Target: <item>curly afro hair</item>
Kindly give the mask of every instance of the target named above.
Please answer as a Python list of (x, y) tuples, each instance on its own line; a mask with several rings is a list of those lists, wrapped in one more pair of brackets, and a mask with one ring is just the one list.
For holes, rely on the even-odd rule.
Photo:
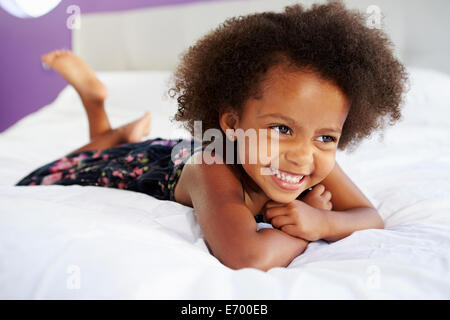
[(336, 84), (351, 101), (350, 109), (337, 148), (343, 150), (350, 146), (356, 146), (373, 132), (386, 126), (385, 117), (389, 117), (389, 126), (401, 118), (401, 106), (408, 77), (405, 67), (393, 56), (393, 45), (383, 31), (365, 25), (366, 16), (355, 10), (348, 10), (341, 1), (332, 1), (325, 4), (314, 4), (308, 11), (300, 4), (285, 7), (282, 13), (268, 12), (257, 13), (227, 19), (214, 30), (204, 36), (184, 53), (182, 60), (172, 76), (172, 85), (168, 92), (170, 97), (177, 99), (178, 111), (171, 120), (181, 121), (186, 129), (194, 136), (194, 121), (202, 121), (203, 132), (210, 128), (220, 129), (219, 120), (220, 116), (231, 108), (240, 115), (243, 107), (248, 98), (253, 97), (257, 99), (260, 95), (261, 84), (269, 68), (279, 64), (286, 64), (299, 70), (307, 68), (316, 72), (319, 76)]

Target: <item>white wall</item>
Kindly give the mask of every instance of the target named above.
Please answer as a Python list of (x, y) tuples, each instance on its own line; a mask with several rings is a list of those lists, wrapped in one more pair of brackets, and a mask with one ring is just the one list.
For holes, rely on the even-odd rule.
[[(140, 69), (173, 70), (178, 63), (180, 54), (204, 34), (208, 32), (229, 17), (270, 10), (281, 11), (284, 6), (299, 2), (308, 6), (318, 1), (304, 0), (300, 1), (286, 0), (227, 0), (196, 3), (166, 7), (160, 7), (116, 13), (105, 13), (89, 14), (82, 16), (81, 28), (73, 33), (73, 50), (80, 55), (96, 70), (133, 70)], [(450, 12), (450, 0), (376, 0), (346, 0), (347, 7), (358, 9), (365, 12), (370, 5), (377, 5), (382, 12), (381, 25), (395, 44), (395, 53), (406, 65), (432, 68), (450, 73), (450, 45), (448, 34), (450, 30), (450, 22), (447, 16)]]

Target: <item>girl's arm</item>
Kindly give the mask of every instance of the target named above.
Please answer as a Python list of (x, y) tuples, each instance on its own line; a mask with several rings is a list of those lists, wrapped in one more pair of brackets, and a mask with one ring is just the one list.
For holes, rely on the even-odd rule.
[[(225, 164), (186, 163), (183, 170), (187, 181), (191, 182), (188, 188), (196, 216), (204, 235), (205, 240), (212, 254), (225, 265), (233, 269), (237, 269), (249, 267), (266, 271), (274, 267), (285, 267), (296, 257), (304, 251), (309, 242), (289, 235), (279, 230), (269, 229), (262, 229), (257, 232), (257, 224), (252, 213), (242, 200), (242, 194), (240, 182)], [(201, 152), (193, 156), (201, 156)]]
[(322, 210), (326, 217), (328, 228), (328, 234), (323, 238), (328, 241), (335, 241), (343, 238), (358, 230), (377, 228), (384, 229), (384, 223), (378, 212), (372, 204), (351, 180), (336, 162), (335, 166), (329, 175), (321, 182), (332, 195), (331, 201), (333, 206), (332, 210)]
[(323, 238), (328, 241), (336, 241), (346, 237), (359, 230), (372, 229), (384, 229), (384, 224), (376, 209), (372, 208), (361, 207), (359, 208), (354, 208), (341, 211), (333, 211), (323, 210), (327, 221), (328, 231)]
[(269, 228), (263, 228), (258, 231), (262, 238), (261, 242), (265, 243), (265, 247), (262, 248), (263, 252), (259, 261), (259, 264), (255, 267), (261, 270), (266, 271), (276, 267), (286, 267), (297, 257), (305, 251), (309, 243), (309, 241), (296, 237), (290, 235), (280, 230)]
[(276, 228), (292, 236), (311, 241), (322, 239), (329, 241), (336, 241), (348, 236), (358, 230), (378, 228), (384, 228), (384, 223), (377, 211), (370, 202), (345, 174), (336, 163), (335, 167), (327, 178), (317, 185), (304, 197), (286, 204), (282, 204), (272, 201), (268, 201), (263, 209), (265, 220), (270, 223)]

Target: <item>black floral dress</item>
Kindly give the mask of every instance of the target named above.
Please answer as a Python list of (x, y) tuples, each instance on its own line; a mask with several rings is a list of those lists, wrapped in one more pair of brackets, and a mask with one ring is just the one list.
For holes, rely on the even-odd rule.
[(71, 185), (98, 186), (122, 189), (146, 193), (158, 199), (175, 201), (174, 194), (174, 188), (180, 176), (183, 167), (189, 157), (196, 152), (203, 149), (204, 145), (199, 144), (192, 139), (172, 139), (154, 138), (142, 142), (125, 144), (100, 151), (93, 150), (77, 152), (54, 161), (35, 170), (18, 182), (16, 186), (51, 185)]

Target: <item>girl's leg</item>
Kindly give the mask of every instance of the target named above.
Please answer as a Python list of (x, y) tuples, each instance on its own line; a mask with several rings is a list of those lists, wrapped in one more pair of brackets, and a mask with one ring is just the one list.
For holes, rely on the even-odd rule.
[(102, 150), (117, 146), (121, 144), (128, 143), (140, 142), (144, 136), (148, 136), (150, 132), (151, 113), (147, 112), (140, 118), (121, 127), (111, 130), (107, 131), (96, 136), (91, 142), (80, 148), (68, 154), (69, 155), (77, 152), (89, 150)]
[(65, 78), (68, 83), (72, 85), (79, 95), (87, 114), (89, 124), (90, 138), (92, 140), (99, 135), (112, 130), (104, 108), (104, 102), (107, 97), (107, 87), (98, 79), (93, 71), (85, 62), (70, 51), (66, 50), (56, 50), (42, 56), (42, 61)]
[(77, 152), (88, 150), (102, 150), (116, 146), (125, 143), (139, 142), (143, 137), (148, 135), (150, 131), (151, 114), (148, 112), (142, 117), (135, 121), (113, 130), (110, 125), (107, 115), (104, 108), (104, 102), (107, 96), (107, 89), (85, 62), (70, 51), (66, 50), (58, 50), (48, 53), (42, 57), (43, 62), (60, 74), (71, 84), (78, 93), (85, 109), (88, 118), (90, 134), (90, 142), (86, 145), (70, 153), (71, 154)]
[(90, 150), (96, 150), (100, 151), (111, 147), (112, 146), (116, 146), (122, 144), (123, 139), (117, 130), (112, 130), (98, 135), (87, 144), (84, 146), (69, 153), (65, 156), (68, 156), (74, 153)]

